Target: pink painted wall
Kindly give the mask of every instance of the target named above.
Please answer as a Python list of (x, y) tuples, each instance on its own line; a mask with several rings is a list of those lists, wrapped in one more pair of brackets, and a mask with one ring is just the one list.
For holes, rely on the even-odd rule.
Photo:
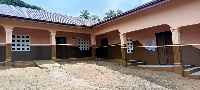
[[(180, 29), (180, 34), (181, 40), (181, 44), (200, 44), (200, 24), (196, 25), (188, 26), (181, 28)], [(200, 49), (200, 45), (195, 45), (197, 46), (193, 46), (195, 47), (199, 49)]]
[(5, 30), (1, 25), (0, 27), (0, 43), (6, 43), (6, 39)]
[(13, 33), (13, 34), (18, 35), (29, 35), (30, 37), (30, 44), (50, 44), (50, 38), (49, 31), (45, 30), (32, 29), (24, 28), (14, 28)]
[(200, 9), (200, 0), (171, 0), (171, 1), (158, 6), (156, 6), (146, 10), (133, 14), (124, 18), (119, 19), (108, 23), (94, 28), (96, 32), (94, 32), (95, 35), (99, 35), (100, 34), (118, 29), (120, 33), (125, 33), (133, 31), (141, 30), (142, 29), (160, 25), (165, 24), (169, 25), (169, 26), (174, 28), (189, 25), (196, 24), (200, 23), (199, 20), (200, 12), (196, 11), (199, 9)]
[(108, 39), (108, 45), (121, 43), (120, 40), (120, 35), (118, 34), (120, 34), (118, 30), (114, 30), (116, 31), (109, 32), (104, 34), (98, 35), (96, 37), (97, 46), (101, 46), (101, 39), (106, 38)]
[(133, 42), (134, 41), (138, 40), (143, 46), (145, 46), (145, 42), (148, 41), (154, 40), (154, 45), (156, 45), (156, 38), (155, 33), (163, 32), (168, 31), (170, 31), (170, 27), (167, 25), (163, 25), (161, 26), (154, 27), (152, 28), (144, 29), (139, 31), (131, 32), (126, 34), (127, 36), (127, 38), (132, 38)]
[[(67, 44), (71, 44), (78, 45), (78, 40), (79, 38), (84, 39), (89, 39), (89, 43), (91, 46), (91, 39), (89, 34), (77, 33), (66, 32), (62, 32), (59, 31), (56, 33), (56, 37), (66, 37), (67, 41)], [(72, 40), (72, 38), (75, 38), (75, 40)]]

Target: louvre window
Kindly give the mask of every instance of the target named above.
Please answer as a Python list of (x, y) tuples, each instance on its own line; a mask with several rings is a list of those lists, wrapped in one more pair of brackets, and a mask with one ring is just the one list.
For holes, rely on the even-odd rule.
[(30, 51), (30, 39), (28, 35), (12, 35), (12, 51)]
[(85, 50), (89, 50), (89, 39), (80, 39), (78, 40), (79, 42), (79, 49), (80, 51)]
[(127, 53), (133, 53), (133, 45), (132, 38), (128, 38), (126, 42), (127, 42)]

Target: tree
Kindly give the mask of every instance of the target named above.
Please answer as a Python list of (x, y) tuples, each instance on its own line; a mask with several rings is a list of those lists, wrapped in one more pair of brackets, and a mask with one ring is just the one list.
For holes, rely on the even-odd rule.
[(3, 4), (11, 5), (16, 6), (30, 8), (40, 10), (44, 10), (42, 8), (34, 5), (27, 4), (26, 2), (19, 0), (0, 0), (0, 3)]
[(108, 19), (112, 17), (116, 16), (116, 11), (114, 10), (109, 10), (109, 12), (105, 13), (106, 17), (105, 15), (104, 20)]
[(90, 12), (89, 14), (88, 10), (83, 10), (81, 13), (80, 11), (81, 15), (79, 17), (87, 19), (90, 19)]
[(101, 20), (98, 15), (91, 15), (90, 18), (91, 20), (100, 21), (101, 21)]
[(106, 14), (105, 12), (106, 17), (105, 15), (104, 20), (108, 19), (117, 15), (123, 13), (122, 10), (116, 10), (118, 11), (113, 10), (109, 10)]
[(117, 12), (117, 14), (122, 14), (123, 12), (123, 11), (118, 9)]

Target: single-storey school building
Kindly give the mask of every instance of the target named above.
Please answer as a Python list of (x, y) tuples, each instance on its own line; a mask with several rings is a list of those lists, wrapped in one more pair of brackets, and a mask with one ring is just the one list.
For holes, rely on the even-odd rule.
[(15, 6), (0, 4), (0, 62), (30, 61), (37, 60), (52, 60), (90, 57), (93, 59), (105, 58), (106, 59), (120, 59), (127, 65), (130, 61), (128, 60), (139, 60), (147, 65), (174, 65), (174, 72), (182, 75), (183, 65), (191, 65), (200, 66), (200, 18), (199, 20), (200, 12), (198, 11), (200, 8), (200, 0), (154, 0), (106, 20), (99, 22), (85, 19), (77, 17), (73, 17), (50, 12)]

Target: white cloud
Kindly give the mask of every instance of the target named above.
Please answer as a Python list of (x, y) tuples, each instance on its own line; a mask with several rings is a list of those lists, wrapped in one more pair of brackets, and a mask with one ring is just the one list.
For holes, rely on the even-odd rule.
[(141, 4), (144, 4), (151, 1), (153, 0), (143, 0)]

